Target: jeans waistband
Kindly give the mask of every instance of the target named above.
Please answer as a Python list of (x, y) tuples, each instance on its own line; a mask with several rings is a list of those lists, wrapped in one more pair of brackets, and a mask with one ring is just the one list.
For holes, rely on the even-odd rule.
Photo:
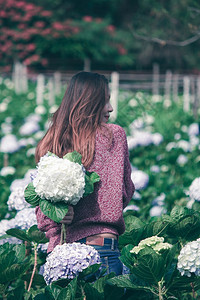
[(88, 238), (84, 238), (76, 242), (85, 243), (87, 245), (95, 246), (99, 246), (110, 245), (111, 247), (111, 249), (115, 249), (118, 245), (118, 241), (116, 239), (112, 238), (96, 237), (86, 237)]

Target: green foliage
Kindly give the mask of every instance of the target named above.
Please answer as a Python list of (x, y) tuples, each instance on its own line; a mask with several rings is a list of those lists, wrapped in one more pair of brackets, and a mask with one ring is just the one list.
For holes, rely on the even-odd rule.
[(12, 245), (12, 246), (6, 243), (1, 246), (0, 247), (0, 255), (1, 253), (0, 260), (0, 271), (1, 269), (0, 276), (0, 284), (5, 286), (10, 282), (14, 280), (16, 280), (26, 272), (30, 266), (30, 264), (29, 260), (25, 259), (25, 247), (22, 243), (22, 245)]

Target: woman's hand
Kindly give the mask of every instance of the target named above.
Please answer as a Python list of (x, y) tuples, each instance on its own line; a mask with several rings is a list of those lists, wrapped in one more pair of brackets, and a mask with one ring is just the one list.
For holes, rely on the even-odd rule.
[(72, 206), (67, 207), (69, 208), (67, 213), (64, 218), (59, 222), (63, 224), (70, 225), (72, 223), (74, 215), (74, 210)]

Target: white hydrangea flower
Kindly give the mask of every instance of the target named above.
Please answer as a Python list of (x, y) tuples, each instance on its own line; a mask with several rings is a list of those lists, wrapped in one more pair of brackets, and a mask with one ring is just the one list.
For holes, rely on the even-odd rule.
[(182, 276), (185, 275), (189, 277), (191, 277), (192, 273), (198, 276), (200, 276), (200, 239), (195, 240), (197, 241), (193, 241), (188, 243), (182, 248), (178, 257), (177, 269), (178, 269)]
[(138, 254), (140, 250), (144, 249), (146, 246), (151, 247), (154, 251), (158, 253), (158, 254), (162, 252), (163, 250), (172, 248), (172, 245), (164, 242), (164, 238), (163, 237), (154, 236), (147, 238), (139, 242), (138, 246), (133, 247), (133, 249), (129, 252), (133, 253)]
[(167, 144), (166, 147), (166, 151), (169, 152), (174, 148), (176, 148), (176, 143), (175, 142), (171, 142)]
[(188, 161), (188, 159), (186, 155), (180, 154), (177, 159), (176, 162), (177, 160), (177, 162), (180, 166), (184, 166)]
[(200, 131), (199, 133), (199, 124), (197, 123), (192, 123), (188, 128), (188, 132), (189, 136), (199, 135)]
[(140, 209), (137, 205), (131, 204), (133, 205), (128, 205), (125, 209), (124, 207), (123, 213), (124, 213), (131, 210), (132, 211), (139, 211)]
[(154, 165), (150, 167), (150, 171), (154, 173), (159, 173), (160, 171), (160, 167), (158, 165)]
[(36, 215), (35, 212), (35, 208), (25, 208), (20, 211), (18, 211), (14, 219), (13, 220), (14, 227), (16, 227), (22, 229), (26, 229), (26, 230), (30, 228), (31, 226), (36, 225), (37, 225)]
[(158, 205), (153, 206), (150, 210), (149, 213), (149, 215), (152, 217), (157, 217), (161, 216), (167, 212), (166, 208), (163, 208), (165, 207)]
[(27, 122), (20, 127), (19, 131), (21, 135), (30, 135), (40, 130), (40, 128), (38, 124), (39, 123), (37, 123), (33, 121), (29, 121)]
[(85, 183), (85, 173), (81, 165), (77, 163), (72, 162), (67, 159), (63, 159), (56, 156), (52, 156), (44, 155), (40, 160), (37, 167), (38, 172), (36, 176), (33, 180), (33, 184), (35, 188), (36, 193), (40, 196), (40, 198), (49, 200), (53, 202), (63, 201), (69, 204), (76, 205), (84, 193)]
[(189, 188), (189, 194), (190, 198), (195, 200), (200, 201), (200, 177), (198, 177), (194, 179)]
[(164, 138), (163, 137), (160, 133), (156, 133), (152, 134), (152, 141), (154, 145), (159, 145), (162, 141), (163, 143)]
[(24, 189), (26, 188), (18, 186), (20, 187), (16, 187), (11, 193), (9, 197), (7, 202), (8, 208), (9, 211), (14, 210), (20, 211), (21, 210), (27, 207), (28, 207), (32, 206), (26, 201), (25, 202), (24, 193)]
[(41, 115), (46, 113), (46, 109), (45, 106), (41, 105), (38, 105), (35, 109), (35, 113)]
[(135, 186), (136, 191), (137, 190), (141, 190), (147, 187), (147, 186), (149, 182), (149, 178), (148, 174), (147, 174), (144, 172), (140, 170), (133, 170), (131, 173), (131, 178)]
[(137, 140), (139, 146), (147, 146), (153, 143), (152, 136), (152, 134), (151, 133), (146, 131), (138, 130), (139, 131), (135, 131), (134, 136)]
[(186, 152), (190, 152), (191, 150), (191, 146), (189, 142), (185, 140), (179, 140), (177, 143), (177, 147), (182, 149)]
[(20, 146), (18, 141), (17, 140), (16, 136), (12, 134), (9, 134), (3, 137), (2, 138), (0, 144), (0, 152), (9, 153), (13, 153), (19, 150)]
[[(13, 219), (9, 220), (5, 219), (0, 221), (0, 237), (4, 235), (5, 233), (6, 235), (6, 231), (12, 228), (14, 228)], [(2, 245), (6, 243), (6, 242), (10, 244), (21, 244), (22, 242), (21, 240), (14, 237), (10, 237), (12, 236), (6, 238), (0, 239), (0, 245)]]
[(65, 278), (72, 279), (78, 275), (80, 271), (81, 272), (88, 267), (93, 264), (100, 263), (100, 257), (97, 251), (91, 246), (79, 243), (66, 243), (62, 245), (57, 245), (54, 249), (48, 256), (44, 265), (44, 272), (43, 276), (47, 284), (51, 284), (52, 282), (62, 278), (63, 279)]
[(15, 173), (16, 169), (15, 168), (11, 166), (6, 166), (8, 167), (3, 167), (0, 171), (0, 175), (5, 177), (5, 176), (9, 175), (13, 175)]

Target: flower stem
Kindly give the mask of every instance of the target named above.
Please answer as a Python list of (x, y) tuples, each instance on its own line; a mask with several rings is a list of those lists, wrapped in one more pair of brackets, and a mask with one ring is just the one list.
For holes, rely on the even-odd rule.
[(162, 285), (161, 281), (158, 282), (159, 294), (159, 300), (163, 300), (162, 291)]
[(64, 224), (62, 224), (61, 229), (61, 234), (60, 245), (63, 245), (61, 244), (66, 243), (66, 225)]
[(37, 263), (37, 244), (34, 244), (34, 265), (33, 270), (30, 281), (28, 289), (29, 292), (33, 281), (33, 278), (36, 271)]

